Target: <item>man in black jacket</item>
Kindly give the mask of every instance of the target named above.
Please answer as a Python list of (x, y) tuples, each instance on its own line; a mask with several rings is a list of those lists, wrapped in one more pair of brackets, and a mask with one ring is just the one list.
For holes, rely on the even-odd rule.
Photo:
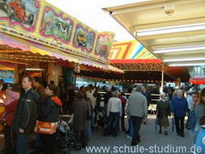
[(29, 133), (33, 132), (36, 122), (37, 115), (37, 111), (38, 95), (32, 88), (32, 78), (30, 77), (24, 77), (22, 81), (22, 88), (25, 90), (21, 93), (18, 105), (16, 110), (12, 127), (12, 129), (16, 136), (15, 140), (16, 142), (16, 146), (17, 154), (26, 154), (27, 152), (27, 137), (29, 134)]

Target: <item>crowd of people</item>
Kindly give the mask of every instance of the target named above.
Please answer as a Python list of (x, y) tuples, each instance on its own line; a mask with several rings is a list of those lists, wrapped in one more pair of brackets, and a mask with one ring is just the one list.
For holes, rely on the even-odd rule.
[[(180, 137), (185, 137), (184, 131), (186, 127), (189, 132), (191, 138), (191, 142), (193, 146), (201, 148), (200, 154), (203, 154), (205, 151), (204, 141), (205, 133), (204, 135), (205, 126), (204, 128), (205, 120), (205, 89), (198, 90), (190, 88), (190, 89), (186, 91), (182, 89), (176, 89), (173, 93), (171, 99), (166, 99), (165, 97), (165, 93), (161, 93), (161, 99), (157, 104), (157, 121), (159, 126), (160, 126), (159, 132), (161, 135), (163, 126), (165, 135), (169, 135), (167, 129), (169, 125), (169, 122), (168, 117), (171, 116), (174, 122), (177, 135), (182, 136)], [(185, 123), (185, 119), (186, 115), (188, 118), (186, 122)]]
[[(1, 123), (4, 125), (5, 151), (6, 154), (10, 154), (14, 153), (19, 154), (26, 154), (28, 149), (28, 137), (35, 132), (35, 146), (43, 149), (44, 154), (52, 154), (55, 150), (57, 124), (61, 114), (67, 114), (71, 115), (72, 128), (77, 142), (81, 144), (82, 147), (86, 147), (91, 139), (92, 131), (97, 128), (103, 129), (102, 135), (105, 136), (112, 135), (113, 137), (117, 137), (120, 130), (126, 132), (131, 139), (131, 146), (135, 146), (141, 142), (140, 133), (141, 123), (147, 124), (148, 114), (148, 108), (151, 101), (151, 93), (142, 85), (133, 86), (130, 95), (126, 97), (124, 93), (115, 88), (106, 88), (106, 90), (102, 96), (99, 92), (99, 87), (95, 87), (91, 84), (85, 87), (83, 85), (76, 93), (70, 84), (66, 86), (64, 82), (60, 81), (58, 86), (52, 81), (45, 85), (44, 85), (39, 77), (31, 78), (27, 76), (23, 78), (21, 85), (15, 84), (10, 88), (4, 87), (3, 81), (0, 81), (0, 95), (5, 111), (0, 116)], [(156, 106), (156, 113), (157, 125), (159, 125), (159, 129), (158, 133), (168, 136), (169, 118), (170, 115), (175, 122), (176, 132), (178, 136), (185, 137), (184, 131), (186, 127), (189, 131), (193, 145), (200, 146), (204, 151), (203, 139), (205, 132), (205, 89), (198, 91), (192, 90), (192, 89), (185, 91), (181, 89), (171, 90), (164, 89)], [(125, 126), (125, 116), (127, 117), (129, 126), (127, 129)], [(155, 86), (154, 92), (159, 94), (159, 90)], [(185, 126), (185, 116), (189, 116)]]
[[(47, 84), (46, 87), (43, 87), (38, 77), (32, 78), (27, 76), (22, 78), (22, 85), (15, 84), (11, 87), (5, 89), (3, 81), (0, 81), (0, 90), (2, 95), (1, 99), (5, 98), (2, 104), (5, 108), (5, 112), (2, 112), (0, 118), (1, 122), (4, 126), (4, 133), (5, 145), (4, 154), (26, 154), (28, 149), (28, 140), (29, 136), (33, 135), (35, 129), (37, 130), (35, 140), (37, 145), (42, 147), (45, 154), (50, 154), (54, 153), (55, 141), (55, 135), (56, 129), (48, 133), (48, 131), (43, 131), (40, 126), (36, 129), (38, 121), (41, 125), (43, 129), (43, 124), (49, 124), (53, 125), (53, 124), (58, 122), (59, 118), (60, 109), (62, 105), (61, 101), (56, 95), (57, 90), (56, 86), (51, 84)], [(47, 130), (51, 130), (51, 128), (47, 127)]]

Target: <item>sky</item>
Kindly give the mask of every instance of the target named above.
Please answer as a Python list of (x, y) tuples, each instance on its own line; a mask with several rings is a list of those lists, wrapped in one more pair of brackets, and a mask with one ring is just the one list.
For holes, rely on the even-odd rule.
[(115, 40), (118, 41), (125, 41), (134, 40), (134, 38), (118, 23), (107, 13), (101, 9), (110, 6), (114, 6), (136, 2), (146, 1), (144, 0), (45, 0), (48, 2), (65, 12), (73, 17), (77, 18), (77, 19), (93, 29), (99, 32), (108, 31), (114, 32), (115, 34)]

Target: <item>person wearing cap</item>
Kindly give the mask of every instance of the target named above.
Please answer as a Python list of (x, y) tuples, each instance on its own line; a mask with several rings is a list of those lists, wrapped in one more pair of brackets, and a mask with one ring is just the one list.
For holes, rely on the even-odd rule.
[(142, 88), (141, 86), (137, 86), (136, 89), (136, 91), (131, 94), (128, 100), (127, 113), (129, 117), (130, 115), (132, 122), (133, 120), (134, 133), (132, 137), (131, 146), (133, 146), (137, 145), (140, 141), (140, 135), (139, 133), (141, 125), (143, 118), (147, 116), (147, 100), (145, 96), (140, 92), (142, 92)]
[(162, 127), (164, 127), (164, 131), (165, 135), (168, 135), (168, 133), (167, 129), (169, 125), (168, 115), (169, 117), (170, 115), (170, 107), (169, 103), (166, 99), (166, 97), (165, 93), (161, 93), (160, 96), (160, 100), (157, 104), (156, 111), (157, 112), (158, 124), (160, 126), (159, 133), (160, 135), (162, 132)]

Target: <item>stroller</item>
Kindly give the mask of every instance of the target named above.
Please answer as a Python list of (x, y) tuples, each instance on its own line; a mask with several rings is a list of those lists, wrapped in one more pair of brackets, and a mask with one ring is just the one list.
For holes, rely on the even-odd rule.
[(107, 123), (107, 119), (105, 111), (103, 107), (98, 106), (98, 107), (95, 108), (96, 122), (97, 126), (101, 127), (105, 127), (106, 123)]
[(74, 132), (70, 129), (71, 125), (71, 123), (69, 123), (60, 119), (57, 132), (57, 139), (58, 147), (62, 148), (62, 154), (70, 154), (71, 148), (73, 148), (78, 151), (81, 150), (82, 147), (81, 144), (77, 143), (77, 141), (74, 136)]

